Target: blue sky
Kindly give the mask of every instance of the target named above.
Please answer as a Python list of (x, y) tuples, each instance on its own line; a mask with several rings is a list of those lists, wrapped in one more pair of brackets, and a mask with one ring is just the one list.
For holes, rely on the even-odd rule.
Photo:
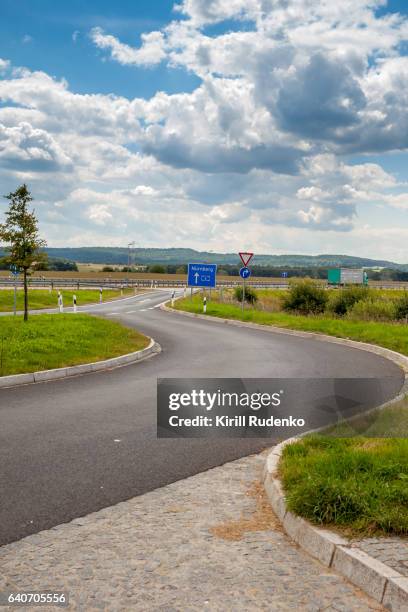
[(341, 4), (306, 0), (289, 0), (285, 9), (277, 0), (179, 0), (176, 8), (173, 1), (95, 1), (3, 0), (0, 6), (0, 187), (3, 194), (25, 180), (32, 189), (43, 232), (50, 245), (123, 245), (133, 238), (141, 246), (188, 246), (225, 251), (249, 249), (259, 252), (339, 252), (406, 261), (408, 193), (407, 149), (408, 143), (408, 20), (406, 3), (401, 1), (345, 0)]
[[(164, 26), (174, 17), (172, 1), (162, 0), (152, 2), (147, 0), (123, 1), (117, 4), (105, 0), (89, 2), (78, 0), (63, 3), (50, 0), (26, 1), (4, 0), (0, 6), (0, 30), (2, 54), (16, 65), (26, 66), (32, 70), (43, 70), (49, 74), (68, 80), (73, 90), (80, 93), (112, 93), (132, 98), (137, 96), (151, 97), (160, 89), (172, 93), (194, 89), (200, 80), (180, 69), (169, 69), (165, 66), (139, 69), (101, 61), (101, 54), (96, 50), (89, 37), (89, 32), (93, 27), (102, 26), (128, 44), (136, 46), (140, 44), (140, 36), (143, 32), (159, 29)], [(33, 39), (24, 43), (25, 36)]]

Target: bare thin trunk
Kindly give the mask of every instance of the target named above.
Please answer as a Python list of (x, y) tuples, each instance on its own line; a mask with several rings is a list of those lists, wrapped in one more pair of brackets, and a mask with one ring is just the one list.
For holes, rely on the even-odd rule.
[(24, 321), (28, 321), (28, 296), (27, 275), (27, 271), (24, 267), (23, 275), (24, 283)]

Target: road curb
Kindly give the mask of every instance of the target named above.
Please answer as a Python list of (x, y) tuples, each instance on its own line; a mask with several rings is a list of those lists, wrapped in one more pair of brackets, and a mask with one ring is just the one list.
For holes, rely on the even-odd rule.
[[(295, 515), (287, 509), (285, 495), (277, 471), (283, 449), (286, 445), (298, 441), (303, 435), (288, 439), (274, 447), (268, 455), (264, 467), (263, 482), (265, 490), (273, 510), (281, 522), (286, 533), (294, 542), (324, 565), (335, 570), (391, 611), (400, 611), (408, 605), (408, 578), (364, 552), (344, 538), (329, 530), (315, 526), (301, 517)], [(377, 354), (396, 363), (405, 372), (405, 382), (398, 395), (384, 404), (371, 410), (365, 414), (386, 407), (402, 399), (408, 391), (408, 357), (397, 352), (376, 345), (320, 334), (262, 325), (176, 310), (162, 305), (163, 310), (194, 318), (198, 318), (220, 323), (252, 328), (275, 333), (280, 333), (339, 344)]]
[(404, 609), (408, 601), (408, 578), (374, 558), (337, 534), (326, 529), (315, 526), (301, 517), (295, 515), (287, 509), (285, 495), (277, 471), (282, 452), (285, 446), (298, 441), (298, 437), (287, 440), (274, 447), (266, 459), (263, 480), (264, 487), (272, 508), (282, 523), (285, 531), (292, 540), (313, 557), (317, 559), (324, 565), (335, 570), (391, 611), (398, 611)]
[(127, 354), (101, 361), (60, 368), (0, 377), (0, 388), (14, 387), (16, 386), (61, 379), (93, 372), (108, 370), (118, 367), (138, 362), (161, 352), (161, 347), (152, 337), (148, 346), (144, 349)]

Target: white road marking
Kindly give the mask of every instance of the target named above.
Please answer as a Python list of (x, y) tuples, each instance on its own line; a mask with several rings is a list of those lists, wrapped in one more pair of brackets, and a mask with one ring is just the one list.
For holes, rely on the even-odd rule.
[(110, 316), (118, 316), (122, 313), (116, 312), (112, 312), (107, 314)]
[(139, 311), (133, 310), (131, 311), (126, 311), (125, 314), (132, 314), (137, 312)]

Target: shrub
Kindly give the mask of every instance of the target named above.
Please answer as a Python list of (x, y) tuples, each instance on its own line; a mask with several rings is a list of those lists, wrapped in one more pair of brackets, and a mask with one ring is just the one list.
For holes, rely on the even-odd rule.
[(328, 304), (328, 310), (340, 316), (347, 314), (353, 307), (357, 303), (361, 301), (366, 300), (370, 297), (370, 291), (367, 287), (355, 286), (351, 286), (340, 290), (331, 292)]
[(396, 314), (395, 303), (391, 301), (370, 299), (356, 302), (348, 313), (348, 318), (353, 319), (379, 321), (390, 321), (396, 319)]
[(408, 292), (404, 292), (404, 295), (398, 299), (395, 303), (395, 316), (397, 320), (405, 319), (408, 315)]
[(327, 293), (325, 290), (309, 279), (299, 281), (295, 281), (291, 283), (289, 291), (283, 300), (283, 306), (284, 310), (297, 312), (303, 314), (317, 314), (323, 312), (326, 306), (328, 298)]
[(149, 266), (148, 271), (151, 273), (165, 273), (166, 271), (165, 267), (159, 264), (154, 264), (156, 265)]
[(112, 266), (105, 266), (102, 268), (102, 272), (113, 272), (114, 270)]
[[(258, 301), (258, 297), (255, 291), (250, 287), (245, 287), (245, 301), (249, 303), (254, 304)], [(237, 286), (234, 291), (234, 298), (240, 302), (242, 302), (243, 293), (243, 289), (241, 286)]]

